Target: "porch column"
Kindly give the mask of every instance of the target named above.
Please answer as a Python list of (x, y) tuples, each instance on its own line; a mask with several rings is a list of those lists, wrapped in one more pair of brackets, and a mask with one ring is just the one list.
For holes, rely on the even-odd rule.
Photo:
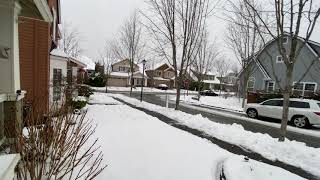
[(0, 94), (4, 95), (3, 105), (2, 109), (3, 113), (3, 126), (5, 127), (0, 127), (4, 129), (5, 137), (8, 139), (17, 137), (16, 130), (21, 130), (22, 126), (22, 100), (24, 96), (24, 92), (20, 91), (20, 78), (19, 57), (19, 53), (18, 22), (18, 17), (21, 8), (17, 1), (13, 0), (1, 0), (0, 3), (0, 65)]

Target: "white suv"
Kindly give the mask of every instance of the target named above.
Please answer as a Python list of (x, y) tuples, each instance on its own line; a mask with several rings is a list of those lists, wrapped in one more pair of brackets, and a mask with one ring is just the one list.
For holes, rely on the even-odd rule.
[[(289, 114), (288, 119), (293, 122), (294, 125), (301, 128), (310, 126), (311, 125), (320, 125), (320, 101), (304, 99), (291, 98), (289, 105)], [(273, 99), (267, 100), (261, 103), (247, 103), (244, 109), (248, 116), (252, 118), (256, 118), (259, 116), (267, 117), (277, 119), (282, 119), (283, 105), (283, 99)]]

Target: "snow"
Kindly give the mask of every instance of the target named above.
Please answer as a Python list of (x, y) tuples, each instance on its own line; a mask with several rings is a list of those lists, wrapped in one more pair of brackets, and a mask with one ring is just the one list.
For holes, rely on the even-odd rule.
[(20, 155), (18, 154), (8, 154), (4, 155), (0, 155), (0, 179), (12, 179), (14, 176), (14, 171), (15, 167), (20, 159)]
[[(134, 179), (141, 180), (175, 180), (179, 179), (188, 180), (192, 180), (196, 179), (207, 180), (217, 179), (219, 171), (218, 167), (221, 161), (225, 159), (238, 157), (239, 156), (228, 152), (213, 144), (208, 141), (181, 130), (175, 128), (143, 112), (122, 104), (118, 102), (118, 105), (88, 105), (87, 117), (97, 124), (95, 136), (99, 138), (102, 150), (104, 154), (104, 163), (108, 164), (107, 168), (96, 179), (123, 180), (130, 180)], [(105, 104), (109, 104), (115, 101), (106, 94), (96, 93), (92, 97), (92, 99), (100, 99)], [(285, 171), (280, 175), (285, 175), (289, 174), (294, 180), (298, 179), (296, 176), (279, 168), (279, 171)], [(279, 179), (284, 177), (276, 174), (273, 178)]]
[[(257, 119), (255, 119), (247, 117), (246, 116), (244, 112), (240, 112), (235, 115), (228, 112), (227, 111), (223, 112), (216, 110), (206, 108), (198, 107), (192, 105), (186, 104), (180, 104), (189, 108), (195, 109), (203, 111), (210, 113), (213, 113), (220, 116), (228, 117), (234, 119), (242, 120), (243, 121), (247, 121), (272, 127), (276, 128), (280, 128), (280, 123), (276, 123), (268, 122)], [(315, 137), (320, 138), (320, 131), (316, 129), (304, 129), (291, 126), (288, 126), (287, 129), (289, 131)], [(320, 127), (320, 126), (318, 127), (319, 129)]]
[[(158, 93), (165, 94), (167, 93), (174, 94), (176, 93), (176, 89), (161, 90), (161, 89), (146, 87), (144, 87), (143, 90), (144, 93)], [(130, 91), (130, 87), (118, 87), (108, 86), (108, 91), (126, 92), (128, 92)], [(92, 87), (93, 90), (100, 91), (105, 91), (105, 87)], [(141, 91), (141, 87), (135, 87), (137, 88), (133, 88), (133, 92), (139, 92)], [(195, 91), (188, 91), (189, 94), (197, 94), (197, 92)], [(182, 94), (187, 91), (184, 90), (181, 90), (181, 94)]]
[(50, 54), (54, 56), (60, 56), (58, 57), (68, 58), (68, 55), (61, 49), (55, 49), (51, 51)]
[(74, 101), (87, 101), (87, 98), (83, 96), (76, 96), (78, 97), (74, 97), (73, 100)]
[(166, 108), (145, 102), (139, 102), (138, 100), (121, 95), (116, 95), (112, 95), (136, 106), (160, 113), (185, 125), (204, 132), (207, 134), (222, 140), (257, 153), (268, 159), (274, 161), (278, 160), (287, 164), (301, 168), (311, 173), (316, 176), (320, 177), (320, 148), (315, 148), (306, 146), (305, 143), (295, 141), (291, 141), (287, 139), (283, 142), (278, 142), (278, 138), (274, 138), (267, 134), (248, 132), (239, 124), (222, 124), (211, 121), (208, 119), (203, 117), (199, 114), (197, 115), (193, 115), (172, 109)]
[(125, 77), (129, 77), (129, 73), (123, 72), (112, 72), (111, 71), (110, 76)]
[(94, 61), (90, 58), (84, 55), (81, 55), (76, 58), (76, 59), (82, 63), (86, 65), (86, 69), (90, 70), (94, 70), (95, 69), (95, 65)]
[(113, 99), (112, 97), (107, 96), (106, 97), (104, 93), (94, 93), (94, 95), (91, 95), (89, 99), (89, 103), (92, 104), (107, 104), (105, 103), (112, 104), (123, 104)]
[(234, 156), (228, 158), (224, 161), (222, 165), (224, 174), (227, 180), (266, 180), (279, 179), (276, 177), (281, 177), (281, 180), (302, 180), (305, 178), (299, 177), (287, 171), (283, 171), (280, 167), (276, 167), (253, 160), (245, 160), (243, 156)]
[[(198, 101), (194, 99), (192, 99), (192, 96), (185, 96), (187, 97), (181, 96), (181, 100), (186, 103), (190, 104), (203, 105), (211, 106), (219, 108), (227, 109), (240, 112), (243, 112), (242, 103), (242, 97), (239, 101), (239, 98), (234, 96), (226, 98), (225, 98), (221, 96), (201, 96), (200, 101)], [(177, 97), (173, 96), (172, 99), (174, 99)]]

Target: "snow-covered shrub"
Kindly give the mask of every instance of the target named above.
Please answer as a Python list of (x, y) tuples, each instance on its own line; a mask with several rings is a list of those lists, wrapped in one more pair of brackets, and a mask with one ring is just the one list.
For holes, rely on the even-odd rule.
[(78, 115), (72, 113), (72, 108), (66, 106), (62, 106), (66, 108), (57, 108), (54, 113), (48, 112), (46, 114), (46, 120), (41, 124), (34, 122), (39, 122), (39, 118), (41, 120), (43, 115), (33, 111), (29, 112), (25, 120), (26, 127), (23, 129), (23, 133), (17, 138), (16, 151), (20, 153), (21, 159), (16, 169), (16, 175), (15, 179), (82, 179), (92, 179), (102, 172), (106, 166), (102, 164), (103, 155), (102, 152), (97, 144), (97, 139), (92, 139), (95, 132), (95, 127), (90, 119), (86, 118), (86, 112)]

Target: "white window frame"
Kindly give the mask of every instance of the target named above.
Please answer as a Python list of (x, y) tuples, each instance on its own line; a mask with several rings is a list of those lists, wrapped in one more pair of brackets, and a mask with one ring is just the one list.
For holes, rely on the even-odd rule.
[[(248, 80), (247, 85), (247, 89), (252, 89), (250, 88), (254, 89), (255, 85), (255, 81), (256, 81), (255, 77), (249, 77)], [(249, 83), (252, 79), (253, 80), (252, 87), (249, 87)]]
[[(290, 39), (286, 36), (285, 35), (282, 39), (283, 43), (282, 41), (283, 44), (287, 44), (289, 40)], [(286, 41), (283, 40), (286, 39)]]
[[(311, 84), (315, 85), (314, 91), (312, 92), (316, 92), (318, 84), (315, 82), (300, 82), (298, 83), (303, 85), (303, 89), (301, 90), (297, 90), (298, 91), (302, 91), (302, 96), (304, 96), (306, 89), (305, 91), (306, 84)], [(295, 90), (297, 89), (294, 89), (294, 87), (297, 82), (293, 82), (293, 88), (291, 89)], [(309, 91), (308, 89), (307, 91)]]
[(270, 85), (269, 87), (269, 83), (273, 83), (272, 90), (273, 92), (275, 89), (275, 81), (268, 81), (267, 83), (267, 87), (266, 88), (267, 92), (271, 92), (269, 90)]
[[(276, 57), (276, 63), (284, 63), (284, 58), (280, 55)], [(278, 58), (280, 58), (281, 56), (282, 60), (283, 61), (279, 61)]]

